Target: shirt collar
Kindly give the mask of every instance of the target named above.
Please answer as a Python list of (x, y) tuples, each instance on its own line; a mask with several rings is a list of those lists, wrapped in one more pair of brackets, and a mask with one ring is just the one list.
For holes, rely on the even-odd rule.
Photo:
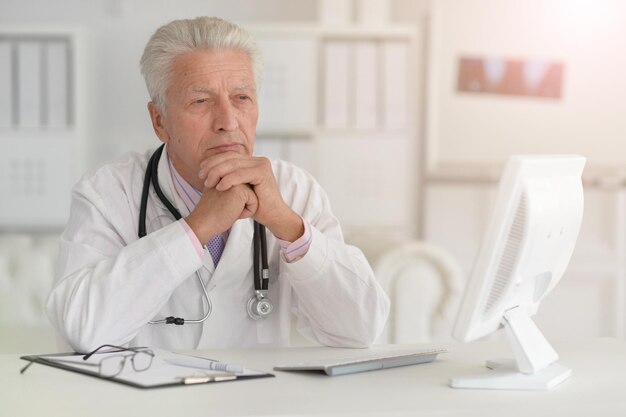
[(183, 178), (177, 171), (171, 161), (168, 153), (167, 158), (174, 187), (178, 195), (182, 200), (189, 212), (193, 210), (199, 201), (203, 193), (196, 189)]

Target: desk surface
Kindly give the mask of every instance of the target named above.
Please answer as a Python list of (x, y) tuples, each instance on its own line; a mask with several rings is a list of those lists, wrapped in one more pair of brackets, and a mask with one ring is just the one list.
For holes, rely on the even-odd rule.
[[(248, 367), (275, 373), (276, 378), (249, 380), (225, 383), (143, 390), (35, 364), (22, 376), (19, 371), (25, 362), (18, 359), (20, 355), (0, 354), (0, 416), (22, 416), (203, 416), (290, 415), (370, 416), (449, 415), (478, 416), (541, 416), (545, 415), (588, 416), (626, 416), (626, 391), (622, 380), (626, 370), (626, 343), (612, 339), (596, 339), (554, 344), (561, 357), (560, 362), (574, 370), (571, 379), (547, 392), (458, 390), (447, 387), (447, 377), (485, 372), (482, 365), (486, 359), (509, 356), (508, 347), (502, 342), (481, 342), (448, 345), (450, 352), (442, 355), (433, 363), (334, 377), (321, 374), (293, 373), (272, 371), (273, 366), (279, 363), (342, 353), (329, 348), (306, 348), (219, 350), (201, 351), (203, 355), (243, 364)], [(355, 350), (350, 356), (367, 351)]]

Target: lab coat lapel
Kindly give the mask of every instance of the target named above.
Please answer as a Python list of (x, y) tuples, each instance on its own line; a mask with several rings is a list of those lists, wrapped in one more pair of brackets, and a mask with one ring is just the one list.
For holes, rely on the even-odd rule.
[[(236, 276), (245, 276), (252, 267), (253, 229), (253, 219), (243, 219), (235, 222), (231, 228), (228, 237), (227, 242), (215, 272), (214, 279), (219, 280), (223, 275)], [(252, 287), (252, 280), (250, 277), (250, 284)], [(225, 279), (233, 279), (227, 277)]]
[[(150, 184), (149, 191), (149, 200), (147, 205), (146, 220), (148, 233), (158, 230), (175, 221), (172, 215), (164, 204), (160, 200), (155, 191), (153, 186)], [(164, 166), (163, 163), (166, 159), (162, 153), (157, 169), (159, 184), (168, 199), (176, 206), (177, 206), (176, 202), (171, 198), (168, 183), (172, 181), (167, 179), (170, 177), (167, 162)]]
[[(159, 184), (165, 196), (177, 209), (179, 211), (183, 218), (189, 215), (190, 213), (183, 201), (175, 190), (168, 161), (167, 152), (168, 148), (166, 146), (159, 161), (158, 168), (158, 176)], [(159, 213), (156, 215), (162, 215), (164, 214), (172, 217), (167, 208), (160, 200), (152, 188), (151, 187), (153, 200), (155, 205), (158, 209)], [(215, 267), (212, 259), (209, 253), (205, 249), (202, 259), (203, 264), (210, 274), (213, 274)], [(209, 278), (203, 276), (206, 285)], [(203, 246), (207, 242), (202, 242)]]
[[(177, 209), (184, 218), (189, 214), (182, 200), (175, 191), (172, 180), (167, 157), (167, 146), (159, 159), (157, 169), (158, 179), (158, 183), (165, 196)], [(165, 216), (169, 217), (171, 221), (164, 224), (159, 224), (159, 226), (151, 229), (153, 231), (167, 224), (171, 223), (175, 220), (165, 205), (161, 201), (155, 191), (151, 184), (149, 194), (150, 200), (148, 206), (148, 212), (153, 215), (148, 217), (148, 222), (154, 222), (158, 217)]]
[(174, 187), (172, 176), (169, 166), (167, 154), (168, 148), (166, 145), (159, 162), (158, 169), (158, 174), (159, 184), (163, 192), (167, 198), (178, 210), (184, 218), (190, 214), (183, 201), (179, 196)]
[(253, 219), (237, 220), (232, 227), (223, 253), (209, 285), (211, 299), (213, 303), (213, 312), (211, 317), (203, 323), (203, 332), (197, 347), (210, 346), (226, 347), (234, 345), (253, 345), (258, 344), (257, 331), (257, 323), (249, 318), (246, 311), (246, 305), (253, 293), (252, 255)]

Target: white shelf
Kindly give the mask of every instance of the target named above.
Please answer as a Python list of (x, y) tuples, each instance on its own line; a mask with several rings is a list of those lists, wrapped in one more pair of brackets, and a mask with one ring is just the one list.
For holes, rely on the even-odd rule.
[(339, 25), (309, 24), (311, 23), (299, 24), (271, 23), (262, 25), (250, 25), (245, 27), (252, 33), (259, 36), (281, 35), (293, 37), (306, 36), (313, 36), (321, 38), (336, 37), (352, 39), (365, 39), (369, 38), (390, 40), (395, 39), (412, 39), (416, 37), (417, 33), (417, 27), (406, 25), (404, 26), (400, 25), (373, 27), (368, 27), (357, 24), (351, 26)]

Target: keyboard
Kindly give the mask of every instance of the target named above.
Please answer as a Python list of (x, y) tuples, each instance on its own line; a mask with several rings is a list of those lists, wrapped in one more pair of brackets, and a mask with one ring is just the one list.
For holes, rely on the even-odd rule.
[(346, 357), (335, 357), (291, 363), (275, 366), (274, 369), (280, 371), (312, 371), (323, 372), (330, 376), (335, 376), (382, 369), (433, 362), (440, 353), (445, 353), (449, 350), (445, 348), (418, 349), (414, 348), (390, 349), (378, 349), (375, 347), (362, 351), (357, 355)]

